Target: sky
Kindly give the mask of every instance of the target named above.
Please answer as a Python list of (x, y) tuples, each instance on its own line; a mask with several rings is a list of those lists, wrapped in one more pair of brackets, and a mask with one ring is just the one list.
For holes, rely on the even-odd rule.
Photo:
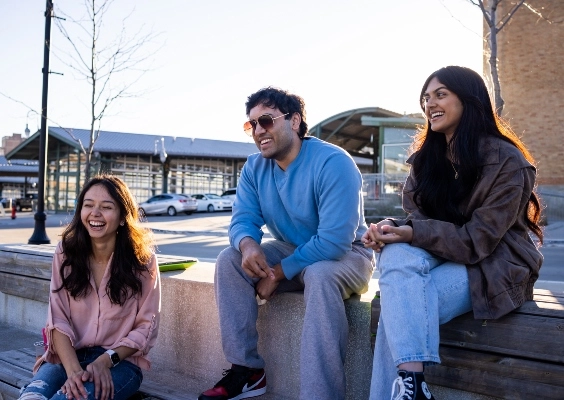
[[(102, 50), (120, 34), (123, 17), (129, 16), (125, 23), (126, 33), (154, 34), (155, 38), (140, 50), (139, 55), (146, 59), (137, 67), (146, 71), (141, 77), (137, 71), (115, 76), (114, 86), (135, 81), (131, 89), (136, 95), (113, 102), (102, 119), (101, 130), (249, 142), (241, 127), (246, 119), (244, 103), (249, 95), (266, 86), (279, 87), (304, 97), (309, 127), (338, 113), (361, 107), (378, 107), (400, 113), (419, 113), (418, 99), (422, 84), (432, 72), (446, 65), (462, 65), (482, 73), (482, 15), (477, 7), (464, 0), (289, 0), (282, 2), (251, 0), (134, 0), (115, 0), (103, 21), (97, 46)], [(42, 93), (43, 41), (45, 30), (45, 0), (0, 0), (0, 51), (0, 137), (23, 132), (27, 123), (32, 134), (39, 129)], [(67, 42), (53, 21), (51, 32), (50, 71), (64, 74), (49, 74), (48, 111), (49, 125), (88, 129), (90, 125), (90, 86), (71, 68), (77, 64), (65, 57), (71, 53)], [(55, 13), (78, 19), (85, 14), (86, 5), (80, 0), (54, 0)], [(73, 35), (78, 35), (70, 18), (58, 21)]]

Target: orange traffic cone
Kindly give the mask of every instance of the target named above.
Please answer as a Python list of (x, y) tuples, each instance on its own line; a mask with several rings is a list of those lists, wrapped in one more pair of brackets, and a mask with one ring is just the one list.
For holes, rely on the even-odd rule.
[(16, 219), (16, 208), (14, 205), (12, 208), (11, 215), (11, 219)]

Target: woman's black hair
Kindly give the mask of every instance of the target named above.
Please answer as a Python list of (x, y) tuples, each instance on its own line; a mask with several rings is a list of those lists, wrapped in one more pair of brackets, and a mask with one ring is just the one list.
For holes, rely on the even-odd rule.
[[(449, 66), (440, 69), (431, 74), (424, 83), (420, 96), (421, 107), (424, 111), (424, 95), (431, 80), (435, 78), (450, 91), (456, 95), (462, 104), (463, 109), (460, 121), (449, 143), (446, 142), (444, 134), (432, 130), (429, 121), (419, 130), (411, 147), (411, 151), (419, 151), (413, 162), (416, 185), (414, 189), (414, 199), (425, 214), (431, 218), (452, 222), (460, 226), (467, 222), (468, 218), (461, 213), (459, 208), (460, 202), (468, 196), (481, 175), (480, 158), (480, 142), (484, 136), (496, 136), (516, 146), (531, 164), (535, 165), (533, 157), (522, 142), (505, 122), (494, 111), (485, 82), (479, 74), (468, 68), (456, 66)], [(539, 224), (541, 208), (537, 194), (533, 191), (530, 197), (526, 218), (528, 227), (542, 242), (543, 234)], [(454, 166), (446, 155), (450, 152)], [(455, 169), (460, 179), (454, 179)]]
[(120, 178), (106, 174), (102, 174), (94, 177), (84, 186), (79, 196), (73, 218), (62, 234), (62, 247), (64, 258), (60, 271), (62, 286), (54, 291), (66, 289), (74, 299), (86, 296), (92, 288), (90, 284), (91, 272), (89, 265), (89, 260), (92, 253), (91, 239), (81, 220), (81, 211), (86, 193), (95, 185), (103, 186), (119, 207), (120, 219), (124, 224), (119, 226), (117, 231), (115, 247), (110, 267), (110, 277), (106, 289), (106, 293), (113, 304), (123, 305), (127, 299), (141, 293), (142, 289), (142, 283), (139, 277), (141, 273), (148, 273), (148, 263), (153, 255), (154, 244), (151, 232), (140, 224), (137, 205), (126, 184)]

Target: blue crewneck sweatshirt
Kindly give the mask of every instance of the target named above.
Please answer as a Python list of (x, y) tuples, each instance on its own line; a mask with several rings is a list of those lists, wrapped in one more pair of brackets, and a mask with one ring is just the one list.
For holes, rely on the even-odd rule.
[(362, 177), (353, 159), (342, 148), (312, 137), (305, 137), (299, 153), (284, 172), (274, 160), (265, 158), (259, 153), (250, 155), (244, 165), (238, 185), (229, 232), (230, 244), (239, 251), (239, 242), (247, 236), (260, 243), (263, 235), (262, 226), (266, 225), (273, 238), (298, 246), (293, 254), (281, 261), (282, 269), (287, 279), (291, 279), (309, 265), (322, 260), (338, 260), (351, 250), (353, 242), (359, 242), (367, 227), (364, 220), (362, 191)]

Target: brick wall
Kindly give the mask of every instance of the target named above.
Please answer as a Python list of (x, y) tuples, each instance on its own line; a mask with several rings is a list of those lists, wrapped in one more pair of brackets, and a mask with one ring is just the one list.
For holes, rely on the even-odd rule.
[(22, 136), (23, 135), (15, 133), (11, 136), (6, 136), (2, 138), (2, 148), (3, 152), (0, 154), (4, 155), (6, 154), (15, 148), (21, 143), (25, 140)]
[[(498, 54), (500, 79), (505, 106), (503, 114), (517, 134), (521, 137), (537, 161), (540, 184), (555, 185), (564, 185), (564, 0), (528, 0), (531, 6), (538, 9), (554, 23), (548, 23), (523, 6), (515, 13), (509, 24), (498, 35)], [(498, 20), (505, 13), (502, 6), (498, 11)], [(489, 65), (485, 59), (484, 72), (489, 71)], [(500, 4), (506, 8), (511, 3), (507, 0)]]

